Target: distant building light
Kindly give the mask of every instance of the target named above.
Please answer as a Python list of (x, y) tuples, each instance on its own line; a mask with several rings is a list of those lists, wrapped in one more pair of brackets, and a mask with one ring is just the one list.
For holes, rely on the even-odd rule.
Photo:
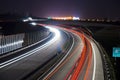
[(73, 17), (73, 20), (80, 20), (80, 18), (78, 17)]
[(53, 19), (50, 17), (48, 17), (48, 19)]
[(110, 20), (107, 20), (107, 22), (110, 22)]
[(52, 17), (52, 19), (57, 20), (72, 20), (72, 17)]
[(92, 20), (88, 19), (86, 20), (90, 21)]
[(54, 20), (80, 20), (80, 18), (78, 17), (66, 16), (68, 17), (48, 17), (49, 20), (50, 18)]
[(92, 21), (95, 21), (95, 19), (92, 19)]
[(86, 19), (81, 19), (81, 21), (86, 21)]
[(98, 22), (102, 20), (98, 19), (97, 19)]

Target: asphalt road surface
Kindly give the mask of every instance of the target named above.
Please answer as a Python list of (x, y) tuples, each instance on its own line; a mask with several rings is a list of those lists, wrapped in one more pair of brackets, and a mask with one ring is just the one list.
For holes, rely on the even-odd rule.
[(104, 80), (103, 68), (101, 54), (97, 46), (94, 42), (92, 38), (89, 36), (88, 36), (81, 31), (75, 30), (69, 28), (69, 29), (57, 26), (47, 25), (43, 25), (50, 29), (54, 36), (43, 44), (36, 48), (29, 50), (26, 55), (26, 53), (24, 53), (26, 57), (19, 59), (19, 58), (11, 63), (6, 66), (0, 68), (0, 80), (19, 80), (23, 79), (33, 71), (37, 68), (41, 66), (46, 62), (50, 62), (49, 61), (54, 55), (58, 54), (58, 45), (60, 50), (61, 47), (59, 46), (63, 46), (66, 42), (69, 44), (71, 44), (67, 50), (65, 54), (61, 60), (48, 72), (44, 76), (44, 77), (39, 76), (37, 79), (40, 80)]

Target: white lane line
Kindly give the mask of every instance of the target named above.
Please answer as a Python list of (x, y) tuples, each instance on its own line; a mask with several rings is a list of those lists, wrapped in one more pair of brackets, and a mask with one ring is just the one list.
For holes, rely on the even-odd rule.
[[(52, 38), (54, 39), (52, 39), (48, 42), (39, 47), (28, 52), (19, 56), (7, 61), (0, 64), (0, 69), (5, 67), (20, 60), (29, 56), (42, 49), (52, 44), (57, 40), (59, 40), (58, 35), (59, 34), (55, 34), (59, 31), (56, 29), (58, 31), (54, 32), (52, 32), (56, 35)], [(55, 30), (55, 29), (54, 28), (54, 30)], [(60, 37), (60, 36), (59, 35), (59, 37)]]
[(91, 43), (94, 56), (94, 66), (93, 73), (92, 80), (95, 80), (96, 68), (96, 55), (93, 43), (90, 41)]
[[(7, 56), (11, 54), (14, 54), (15, 53), (23, 50), (33, 46), (44, 41), (44, 40), (48, 40), (46, 39), (50, 38), (51, 34), (49, 36), (35, 43), (25, 47), (21, 49), (17, 50), (13, 52), (11, 52), (7, 54), (4, 56), (4, 55), (1, 57), (0, 58)], [(1, 64), (0, 63), (0, 65), (1, 65)]]
[[(71, 51), (75, 43), (74, 44), (75, 40), (74, 42), (74, 37), (72, 35), (73, 41), (72, 46), (71, 47), (67, 53), (59, 63), (47, 74), (43, 79), (44, 80), (54, 71), (55, 71), (55, 68), (56, 70), (59, 65), (60, 67), (60, 64), (64, 61)], [(40, 78), (36, 79), (39, 80), (39, 79)]]
[(51, 42), (48, 43), (43, 45), (35, 49), (24, 54), (19, 56), (7, 61), (0, 64), (0, 68), (2, 68), (11, 64), (20, 60), (29, 56), (42, 49), (45, 48), (45, 47), (51, 45), (49, 43)]
[[(17, 58), (15, 58), (13, 59), (11, 59), (0, 64), (0, 66), (5, 64), (15, 59)], [(49, 38), (48, 36), (47, 38), (43, 39), (44, 40), (39, 41), (39, 43)], [(36, 44), (35, 42), (34, 46)], [(38, 45), (38, 42), (37, 43)], [(33, 44), (32, 43), (32, 45), (33, 45)], [(30, 44), (30, 46), (31, 46), (31, 45)], [(22, 56), (22, 55), (21, 54), (21, 56)], [(23, 56), (24, 56), (24, 55), (23, 54)], [(18, 55), (18, 57), (19, 57), (19, 56)]]

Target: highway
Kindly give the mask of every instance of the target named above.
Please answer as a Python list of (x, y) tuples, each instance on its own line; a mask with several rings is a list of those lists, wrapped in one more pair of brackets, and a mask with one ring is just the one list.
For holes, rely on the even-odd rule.
[(39, 47), (29, 51), (25, 53), (21, 56), (21, 55), (12, 59), (9, 60), (0, 64), (1, 65), (0, 68), (0, 80), (13, 80), (24, 79), (24, 77), (26, 77), (28, 75), (37, 68), (41, 66), (42, 66), (42, 64), (46, 62), (52, 58), (52, 57), (58, 53), (57, 46), (60, 45), (61, 45), (62, 48), (63, 44), (67, 41), (66, 40), (69, 40), (68, 42), (71, 41), (69, 39), (69, 35), (68, 34), (61, 31), (62, 36), (61, 34), (60, 36), (60, 32), (59, 34), (60, 31), (54, 30), (53, 28), (49, 28), (51, 29), (51, 33), (53, 29), (53, 33), (54, 36), (44, 44), (39, 46)]
[[(0, 80), (34, 80), (32, 79), (39, 80), (104, 80), (103, 66), (102, 61), (101, 54), (97, 46), (94, 42), (92, 38), (85, 34), (84, 33), (84, 32), (78, 30), (68, 29), (64, 27), (59, 26), (47, 25), (43, 24), (39, 24), (37, 25), (41, 25), (49, 29), (53, 34), (53, 36), (43, 44), (38, 46), (37, 48), (34, 48), (28, 51), (29, 52), (24, 52), (24, 54), (9, 60), (2, 63), (0, 63)], [(46, 65), (50, 63), (53, 58), (57, 58), (59, 59), (54, 62), (55, 63), (50, 64), (55, 66), (53, 66), (47, 67), (48, 71), (47, 69), (44, 73), (40, 74), (42, 72), (38, 72), (39, 71), (41, 71), (37, 69), (40, 68), (38, 69), (45, 67), (42, 65)], [(32, 74), (33, 76), (36, 70), (38, 70), (36, 74), (37, 76), (31, 78)], [(61, 50), (59, 54), (59, 52), (58, 48)], [(69, 45), (66, 47), (64, 46)], [(61, 55), (60, 56), (60, 57), (57, 56)]]
[(69, 54), (64, 61), (60, 63), (51, 71), (43, 78), (38, 78), (39, 80), (43, 79), (44, 80), (104, 80), (104, 75), (103, 70), (102, 59), (100, 54), (101, 54), (98, 48), (97, 49), (97, 45), (92, 41), (92, 39), (86, 35), (77, 31), (63, 28), (63, 30), (70, 32), (73, 36), (74, 42), (74, 46)]

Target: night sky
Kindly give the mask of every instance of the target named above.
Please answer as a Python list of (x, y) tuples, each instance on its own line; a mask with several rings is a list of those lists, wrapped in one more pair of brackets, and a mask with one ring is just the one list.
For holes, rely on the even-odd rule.
[(0, 13), (9, 12), (27, 13), (30, 13), (36, 16), (40, 17), (57, 16), (78, 16), (82, 18), (98, 18), (96, 17), (101, 18), (120, 18), (120, 0), (0, 0)]

